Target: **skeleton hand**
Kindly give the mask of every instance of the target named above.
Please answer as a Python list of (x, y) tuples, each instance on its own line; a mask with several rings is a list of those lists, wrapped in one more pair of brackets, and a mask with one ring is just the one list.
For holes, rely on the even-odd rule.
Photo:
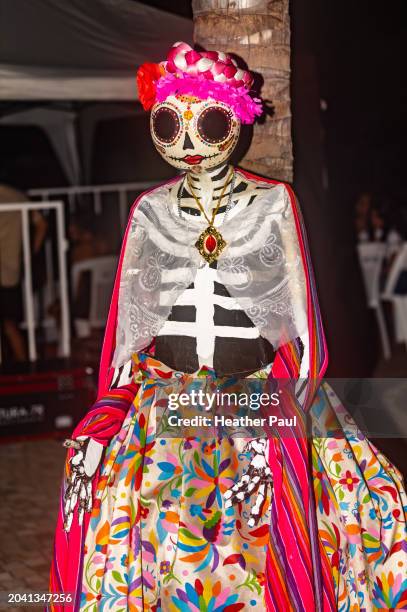
[(245, 447), (245, 452), (252, 451), (253, 455), (247, 470), (236, 484), (224, 493), (225, 505), (225, 509), (233, 505), (239, 503), (255, 494), (257, 495), (256, 500), (250, 511), (250, 517), (248, 523), (249, 528), (255, 526), (260, 520), (263, 508), (267, 498), (267, 490), (269, 486), (272, 494), (273, 487), (272, 474), (266, 458), (267, 444), (267, 440), (263, 438), (259, 438), (250, 441)]
[(83, 437), (79, 437), (74, 440), (66, 440), (63, 445), (68, 448), (74, 448), (77, 452), (70, 460), (71, 471), (64, 497), (64, 528), (68, 533), (71, 527), (75, 508), (79, 503), (78, 517), (78, 521), (81, 526), (85, 511), (90, 512), (92, 508), (92, 478), (100, 462), (103, 450), (103, 446), (97, 442), (89, 438)]

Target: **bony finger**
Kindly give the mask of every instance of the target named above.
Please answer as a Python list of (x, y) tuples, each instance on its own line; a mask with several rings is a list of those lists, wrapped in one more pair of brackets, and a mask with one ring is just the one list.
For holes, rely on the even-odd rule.
[(73, 514), (75, 510), (76, 506), (76, 501), (71, 498), (70, 503), (68, 510), (68, 514)]
[(86, 509), (89, 513), (92, 509), (92, 501), (93, 503), (92, 496), (92, 486), (90, 482), (88, 482), (87, 485), (87, 504)]
[(248, 486), (247, 488), (247, 492), (251, 494), (258, 485), (258, 482), (256, 482), (252, 481)]
[(68, 484), (68, 486), (70, 486), (72, 487), (75, 482), (77, 478), (77, 473), (76, 468), (71, 466), (71, 471), (69, 475), (67, 480)]
[(78, 500), (78, 496), (77, 492), (73, 492), (71, 496), (71, 501), (70, 505), (73, 510), (76, 506)]
[(247, 493), (248, 492), (241, 490), (243, 491), (239, 491), (241, 492), (236, 493), (235, 498), (236, 501), (234, 503), (244, 502), (243, 501)]
[(73, 466), (77, 466), (81, 464), (84, 458), (84, 454), (83, 451), (78, 451), (70, 460), (71, 465)]
[(69, 512), (71, 505), (71, 501), (69, 497), (65, 499), (64, 510), (64, 515), (67, 516)]
[(93, 476), (97, 469), (100, 463), (102, 456), (104, 448), (101, 444), (90, 438), (87, 448), (84, 460), (84, 469), (85, 473), (89, 478)]
[(66, 519), (64, 523), (64, 530), (67, 532), (69, 532), (71, 527), (73, 518), (73, 514), (71, 513), (69, 513), (66, 518)]

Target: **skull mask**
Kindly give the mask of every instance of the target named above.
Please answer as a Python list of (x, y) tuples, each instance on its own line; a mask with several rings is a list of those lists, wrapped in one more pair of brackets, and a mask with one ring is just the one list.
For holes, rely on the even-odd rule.
[(171, 165), (183, 170), (191, 170), (198, 172), (215, 167), (223, 163), (229, 158), (237, 143), (239, 136), (241, 123), (229, 105), (222, 102), (218, 102), (210, 98), (204, 100), (188, 95), (170, 95), (163, 102), (155, 104), (152, 109), (150, 121), (150, 126), (153, 142), (161, 156)]

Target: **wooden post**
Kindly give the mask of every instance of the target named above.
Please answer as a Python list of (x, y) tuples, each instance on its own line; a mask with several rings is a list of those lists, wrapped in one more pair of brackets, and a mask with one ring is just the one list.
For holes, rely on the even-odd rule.
[(194, 42), (209, 50), (219, 50), (235, 54), (242, 58), (250, 69), (263, 77), (264, 81), (261, 91), (262, 96), (273, 108), (273, 116), (266, 116), (264, 123), (254, 125), (251, 146), (240, 163), (243, 168), (272, 178), (291, 182), (293, 178), (293, 162), (291, 132), (290, 89), (290, 25), (288, 0), (192, 0), (194, 19)]

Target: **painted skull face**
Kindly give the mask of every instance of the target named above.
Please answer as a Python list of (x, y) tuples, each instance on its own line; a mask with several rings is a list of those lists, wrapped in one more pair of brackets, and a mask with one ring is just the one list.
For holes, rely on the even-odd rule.
[(164, 102), (155, 104), (152, 109), (150, 121), (150, 126), (153, 142), (161, 156), (171, 165), (183, 170), (190, 170), (198, 172), (217, 166), (225, 162), (230, 156), (237, 143), (240, 131), (240, 121), (228, 105), (211, 99), (203, 100), (192, 96), (180, 95), (170, 95)]

